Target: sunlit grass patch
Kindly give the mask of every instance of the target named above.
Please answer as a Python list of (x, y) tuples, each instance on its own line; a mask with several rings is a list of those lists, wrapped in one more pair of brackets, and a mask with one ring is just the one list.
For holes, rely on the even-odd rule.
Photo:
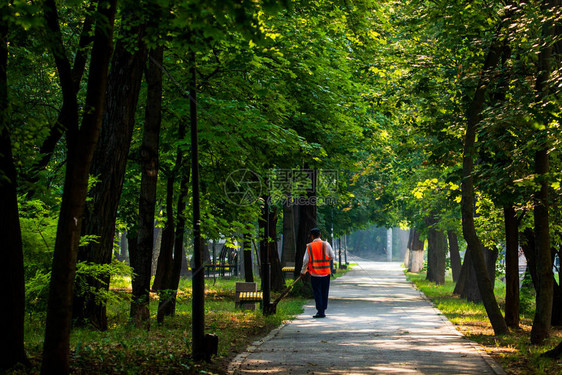
[[(500, 363), (509, 374), (536, 374), (557, 375), (562, 373), (562, 364), (558, 361), (540, 357), (541, 354), (557, 345), (562, 338), (562, 330), (555, 327), (552, 332), (552, 337), (547, 340), (544, 346), (530, 345), (530, 335), (534, 310), (534, 298), (526, 292), (521, 295), (520, 329), (512, 329), (509, 334), (501, 336), (495, 336), (484, 307), (481, 303), (469, 302), (457, 296), (452, 295), (454, 284), (448, 276), (444, 285), (437, 285), (426, 280), (426, 274), (423, 272), (418, 274), (406, 273), (407, 278), (415, 284), (432, 302), (457, 328), (467, 338), (481, 344), (490, 355)], [(496, 279), (494, 291), (499, 305), (503, 310), (505, 298), (505, 284)]]

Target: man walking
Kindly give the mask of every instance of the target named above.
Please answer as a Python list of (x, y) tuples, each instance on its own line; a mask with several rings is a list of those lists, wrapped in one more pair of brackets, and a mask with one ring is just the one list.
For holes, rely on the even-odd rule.
[(330, 244), (326, 241), (322, 241), (321, 236), (321, 232), (319, 228), (314, 228), (310, 231), (312, 242), (307, 245), (303, 261), (303, 266), (301, 272), (302, 276), (308, 271), (311, 276), (311, 283), (315, 300), (317, 312), (312, 318), (324, 318), (327, 307), (330, 281), (331, 267), (330, 260), (335, 259), (335, 254)]

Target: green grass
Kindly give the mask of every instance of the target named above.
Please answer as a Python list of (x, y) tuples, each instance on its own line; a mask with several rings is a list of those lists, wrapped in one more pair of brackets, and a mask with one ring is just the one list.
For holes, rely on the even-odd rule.
[[(72, 330), (70, 342), (71, 372), (79, 374), (204, 374), (224, 374), (228, 364), (237, 353), (243, 352), (251, 342), (266, 335), (273, 329), (303, 312), (303, 305), (310, 297), (299, 282), (294, 289), (298, 291), (283, 299), (278, 305), (275, 315), (264, 316), (259, 308), (255, 311), (245, 311), (235, 308), (234, 299), (236, 282), (243, 280), (237, 278), (227, 279), (205, 279), (205, 332), (217, 334), (219, 338), (218, 354), (211, 363), (194, 363), (191, 359), (191, 279), (181, 279), (175, 316), (166, 318), (162, 325), (156, 324), (156, 316), (158, 305), (158, 295), (151, 293), (150, 314), (150, 330), (135, 328), (129, 321), (131, 278), (124, 276), (113, 276), (111, 282), (111, 288), (119, 298), (113, 298), (107, 307), (109, 329), (105, 333), (88, 328), (76, 328)], [(9, 374), (37, 374), (39, 370), (44, 336), (45, 313), (34, 312), (26, 317), (25, 334), (25, 346), (32, 364), (31, 368), (17, 368)], [(346, 270), (338, 270), (334, 277), (340, 277), (348, 271), (350, 267)], [(290, 285), (293, 280), (288, 278), (285, 285)], [(272, 301), (278, 293), (272, 292)], [(257, 279), (258, 287), (261, 280)]]
[[(211, 363), (194, 363), (191, 359), (191, 279), (181, 279), (180, 284), (175, 316), (166, 318), (162, 325), (156, 324), (156, 316), (158, 305), (158, 296), (151, 292), (150, 315), (150, 330), (135, 328), (129, 321), (131, 279), (125, 276), (113, 276), (111, 282), (111, 288), (117, 298), (112, 298), (107, 307), (109, 329), (105, 333), (88, 328), (74, 328), (71, 333), (70, 346), (71, 372), (78, 374), (219, 374), (225, 373), (228, 364), (236, 354), (244, 351), (251, 342), (266, 335), (273, 329), (303, 312), (303, 305), (310, 297), (310, 291), (299, 282), (291, 294), (280, 302), (274, 315), (264, 316), (259, 308), (255, 311), (245, 311), (235, 308), (234, 298), (236, 282), (243, 280), (237, 278), (227, 279), (205, 279), (205, 332), (217, 334), (219, 338), (218, 354)], [(25, 346), (32, 364), (31, 368), (17, 368), (9, 374), (35, 374), (39, 373), (44, 334), (45, 313), (34, 312), (26, 316), (25, 335)], [(335, 277), (342, 277), (350, 268), (336, 271)], [(288, 278), (285, 285), (290, 285), (293, 280)], [(272, 301), (278, 294), (273, 291)], [(258, 287), (261, 280), (257, 279)]]
[[(468, 338), (484, 346), (487, 352), (499, 362), (508, 374), (562, 374), (562, 365), (559, 361), (539, 357), (542, 353), (556, 346), (562, 338), (562, 331), (557, 328), (553, 328), (552, 337), (547, 340), (544, 346), (530, 345), (530, 333), (534, 311), (534, 297), (528, 293), (521, 293), (521, 320), (520, 329), (511, 329), (509, 334), (495, 337), (483, 305), (479, 303), (469, 302), (453, 295), (454, 284), (449, 276), (444, 285), (437, 285), (424, 279), (427, 275), (423, 272), (418, 274), (406, 273), (407, 278), (414, 283), (453, 324)], [(502, 311), (505, 301), (505, 284), (497, 280), (495, 284), (495, 295)]]
[[(172, 374), (225, 373), (227, 365), (236, 354), (244, 351), (249, 344), (302, 312), (306, 298), (296, 296), (284, 298), (279, 304), (275, 315), (264, 316), (259, 308), (255, 311), (243, 311), (234, 307), (235, 283), (241, 279), (205, 279), (205, 332), (219, 335), (219, 353), (211, 363), (194, 363), (191, 359), (191, 279), (183, 279), (180, 284), (180, 289), (175, 316), (166, 318), (162, 325), (156, 324), (156, 314), (158, 306), (157, 295), (151, 294), (149, 330), (136, 328), (129, 322), (129, 299), (130, 279), (123, 277), (115, 277), (110, 287), (119, 289), (115, 292), (122, 298), (109, 304), (107, 309), (109, 330), (102, 332), (87, 328), (76, 328), (72, 330), (70, 343), (71, 355), (71, 372), (82, 374)], [(39, 370), (44, 334), (45, 313), (34, 313), (26, 318), (25, 346), (32, 363), (32, 367), (15, 369), (11, 374), (36, 374)]]

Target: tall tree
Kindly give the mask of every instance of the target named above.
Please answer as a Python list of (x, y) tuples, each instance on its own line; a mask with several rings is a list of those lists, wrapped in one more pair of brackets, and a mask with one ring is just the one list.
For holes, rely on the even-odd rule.
[[(553, 299), (553, 277), (551, 251), (549, 219), (549, 196), (548, 192), (549, 184), (547, 175), (549, 171), (549, 154), (548, 125), (547, 120), (543, 118), (545, 129), (537, 134), (538, 147), (534, 159), (535, 172), (540, 189), (535, 192), (534, 218), (537, 274), (538, 278), (535, 315), (531, 333), (531, 343), (540, 344), (550, 335)], [(549, 78), (551, 74), (553, 46), (552, 38), (556, 34), (552, 15), (558, 13), (560, 5), (560, 0), (546, 0), (541, 3), (541, 8), (546, 17), (542, 31), (543, 44), (538, 59), (538, 69), (535, 86), (537, 104), (543, 108), (549, 94)]]
[[(173, 259), (173, 253), (175, 230), (174, 203), (174, 190), (176, 178), (176, 174), (180, 171), (178, 167), (166, 172), (166, 177), (165, 213), (166, 219), (162, 233), (160, 245), (160, 250), (158, 256), (154, 281), (152, 286), (152, 290), (159, 291), (166, 289), (166, 280), (171, 270)], [(186, 130), (186, 124), (182, 121), (179, 126), (180, 127), (178, 136), (179, 140), (185, 137)], [(146, 252), (142, 253), (138, 253), (138, 257), (145, 257), (150, 262)], [(181, 151), (178, 147), (178, 154), (176, 161), (181, 160)], [(139, 285), (141, 295), (147, 294), (141, 290), (144, 282)], [(150, 273), (144, 276), (145, 279), (150, 279)]]
[(131, 316), (135, 322), (139, 322), (150, 314), (138, 310), (148, 309), (151, 270), (154, 239), (155, 213), (159, 158), (159, 144), (161, 123), (162, 99), (162, 77), (163, 47), (157, 47), (149, 52), (148, 68), (146, 73), (147, 89), (146, 107), (143, 138), (140, 150), (141, 172), (141, 181), (139, 203), (138, 246), (135, 253), (130, 257), (135, 276), (132, 284), (133, 288), (133, 297), (131, 301)]
[(454, 289), (453, 292), (454, 295), (460, 295), (464, 292), (467, 282), (469, 275), (472, 271), (472, 263), (471, 258), (470, 251), (467, 247), (464, 257), (459, 276)]
[(23, 252), (17, 196), (17, 174), (13, 158), (10, 131), (7, 123), (9, 107), (7, 78), (8, 50), (8, 1), (0, 3), (0, 18), (2, 22), (0, 26), (0, 213), (0, 236), (3, 240), (2, 255), (6, 269), (0, 276), (0, 284), (6, 288), (5, 300), (6, 304), (0, 311), (0, 331), (2, 331), (0, 342), (0, 370), (5, 370), (18, 363), (27, 363), (27, 358), (24, 347), (25, 288), (24, 283), (24, 273)]
[(409, 242), (410, 255), (408, 271), (416, 273), (421, 271), (423, 267), (424, 257), (424, 244), (420, 237), (420, 231), (415, 228), (411, 228), (411, 239)]
[[(48, 135), (42, 143), (40, 147), (40, 157), (30, 169), (28, 173), (27, 180), (32, 184), (39, 182), (38, 174), (47, 167), (50, 161), (58, 143), (64, 134), (65, 129), (61, 125), (65, 123), (66, 117), (72, 115), (72, 109), (68, 106), (63, 106), (59, 112), (57, 118), (50, 127)], [(77, 94), (80, 87), (80, 83), (86, 68), (89, 49), (88, 48), (92, 41), (92, 29), (94, 22), (93, 16), (95, 13), (95, 4), (91, 4), (87, 9), (74, 59), (74, 64), (72, 68), (72, 78), (74, 82), (74, 88)], [(32, 185), (30, 194), (37, 188)]]
[(89, 177), (89, 168), (98, 139), (103, 116), (110, 57), (113, 49), (113, 30), (116, 7), (116, 0), (105, 1), (100, 0), (97, 5), (97, 19), (89, 72), (86, 99), (83, 107), (89, 109), (83, 113), (82, 124), (79, 125), (78, 102), (69, 62), (63, 42), (59, 22), (57, 8), (54, 0), (46, 0), (43, 6), (48, 32), (51, 39), (49, 43), (55, 59), (64, 100), (63, 105), (68, 105), (72, 110), (67, 123), (61, 124), (66, 130), (67, 161), (62, 200), (58, 223), (49, 293), (42, 367), (41, 374), (64, 374), (69, 372), (69, 343), (72, 313), (72, 299), (77, 256)]
[(519, 270), (519, 252), (518, 229), (518, 222), (515, 210), (513, 205), (503, 205), (504, 216), (506, 240), (505, 260), (506, 270), (506, 291), (505, 316), (506, 324), (510, 327), (519, 328), (520, 315)]
[(192, 280), (192, 314), (193, 318), (192, 331), (192, 353), (193, 357), (196, 361), (200, 361), (209, 356), (205, 347), (205, 298), (204, 265), (201, 232), (200, 197), (199, 161), (198, 140), (197, 86), (196, 63), (196, 53), (192, 50), (190, 53), (190, 88), (189, 92), (190, 106), (191, 153), (192, 183), (193, 231), (193, 242), (194, 246)]
[(244, 233), (243, 240), (243, 250), (244, 272), (244, 278), (246, 282), (254, 282), (253, 273), (252, 250), (252, 242), (250, 233), (246, 232), (248, 233)]
[(429, 219), (428, 238), (428, 260), (427, 275), (426, 279), (437, 284), (444, 284), (445, 280), (447, 245), (447, 241), (444, 233), (433, 226), (438, 223), (433, 219)]
[[(268, 257), (270, 266), (271, 280), (271, 289), (274, 291), (282, 291), (285, 287), (285, 280), (279, 255), (277, 244), (277, 217), (278, 219), (277, 211), (277, 207), (271, 207), (268, 214), (269, 238), (265, 240), (265, 245), (269, 252)], [(259, 223), (262, 223), (261, 219)]]
[[(461, 297), (473, 302), (482, 302), (482, 297), (478, 283), (477, 276), (471, 257), (468, 259), (467, 266), (467, 274), (463, 284), (462, 291), (459, 287)], [(482, 246), (481, 252), (483, 253), (487, 272), (493, 289), (495, 280), (496, 264), (499, 252), (495, 247), (493, 248)]]
[(478, 285), (489, 318), (494, 330), (495, 334), (500, 335), (508, 332), (507, 326), (497, 303), (487, 271), (486, 263), (481, 243), (476, 232), (474, 221), (474, 198), (473, 171), (475, 150), (476, 130), (484, 105), (486, 92), (491, 73), (498, 63), (505, 43), (496, 35), (489, 49), (475, 93), (468, 109), (463, 158), (462, 183), (462, 197), (461, 206), (463, 230), (463, 234), (468, 246), (475, 271)]
[(449, 252), (451, 264), (452, 274), (453, 281), (455, 282), (459, 279), (461, 268), (461, 262), (459, 250), (458, 238), (456, 233), (452, 230), (448, 230), (447, 233), (449, 248)]
[[(308, 169), (302, 171), (307, 174), (307, 183), (309, 187), (306, 192), (306, 195), (300, 200), (304, 203), (298, 205), (300, 221), (298, 227), (296, 248), (295, 255), (295, 279), (299, 275), (303, 265), (303, 260), (306, 249), (306, 244), (310, 242), (310, 231), (317, 226), (317, 207), (315, 203), (316, 193), (316, 170), (312, 170)], [(323, 237), (326, 238), (327, 233), (323, 233)]]
[(295, 258), (298, 221), (296, 215), (298, 211), (297, 207), (288, 200), (283, 204), (283, 232), (282, 255), (281, 261), (284, 266), (288, 263), (294, 264)]
[[(185, 258), (184, 243), (184, 238), (186, 222), (186, 210), (188, 198), (190, 177), (190, 168), (185, 148), (182, 143), (186, 141), (187, 131), (187, 123), (181, 118), (177, 138), (176, 158), (173, 170), (169, 172), (166, 196), (166, 224), (164, 230), (161, 252), (158, 261), (158, 267), (153, 288), (156, 286), (162, 292), (158, 310), (157, 319), (159, 323), (163, 322), (164, 316), (175, 314), (177, 291), (181, 274), (181, 269)], [(176, 214), (174, 216), (174, 193), (177, 190)], [(177, 176), (180, 180), (179, 189), (173, 189)], [(164, 234), (167, 238), (164, 244)], [(155, 283), (158, 277), (159, 284)]]
[[(89, 174), (99, 179), (90, 192), (92, 202), (85, 217), (84, 234), (99, 236), (97, 241), (92, 242), (80, 250), (79, 261), (107, 264), (112, 260), (116, 217), (122, 189), (129, 150), (131, 142), (136, 109), (143, 71), (146, 63), (147, 48), (144, 39), (146, 25), (144, 9), (129, 0), (122, 12), (122, 24), (128, 27), (123, 27), (113, 55), (107, 88), (104, 118), (99, 141), (96, 147)], [(106, 302), (100, 301), (87, 291), (91, 289), (108, 289), (110, 275), (104, 275), (101, 282), (89, 277), (87, 281), (88, 287), (77, 292), (74, 309), (75, 318), (82, 323), (89, 322), (99, 329), (103, 330), (107, 329)]]

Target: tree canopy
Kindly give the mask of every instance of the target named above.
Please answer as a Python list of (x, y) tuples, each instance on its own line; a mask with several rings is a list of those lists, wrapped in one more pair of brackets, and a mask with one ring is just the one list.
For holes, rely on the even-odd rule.
[[(259, 240), (259, 219), (264, 216), (264, 198), (275, 196), (270, 209), (281, 216), (271, 224), (283, 228), (285, 198), (308, 198), (300, 215), (301, 228), (316, 225), (338, 238), (370, 226), (414, 228), (425, 236), (432, 231), (464, 234), (490, 319), (497, 333), (507, 330), (487, 283), (482, 249), (504, 249), (511, 238), (525, 232), (536, 245), (526, 257), (536, 259), (537, 316), (531, 341), (541, 343), (549, 334), (554, 292), (559, 286), (551, 271), (562, 244), (560, 199), (562, 176), (560, 151), (561, 30), (559, 1), (444, 1), (300, 0), (293, 1), (101, 0), (2, 2), (0, 78), (0, 196), (10, 269), (17, 270), (5, 282), (14, 286), (13, 303), (18, 328), (4, 339), (17, 353), (2, 354), (2, 367), (25, 361), (22, 333), (24, 310), (37, 310), (48, 316), (43, 371), (68, 371), (68, 337), (79, 297), (104, 310), (112, 271), (151, 277), (134, 264), (117, 261), (120, 236), (128, 238), (131, 255), (147, 244), (145, 269), (160, 250), (171, 260), (192, 255), (192, 176), (189, 161), (197, 155), (200, 169), (201, 231), (204, 242), (226, 240), (227, 247), (237, 250), (245, 235)], [(194, 92), (197, 106), (198, 156), (188, 132), (194, 124)], [(515, 231), (509, 233), (507, 211), (515, 220)], [(233, 199), (232, 193), (245, 193), (243, 201)]]

